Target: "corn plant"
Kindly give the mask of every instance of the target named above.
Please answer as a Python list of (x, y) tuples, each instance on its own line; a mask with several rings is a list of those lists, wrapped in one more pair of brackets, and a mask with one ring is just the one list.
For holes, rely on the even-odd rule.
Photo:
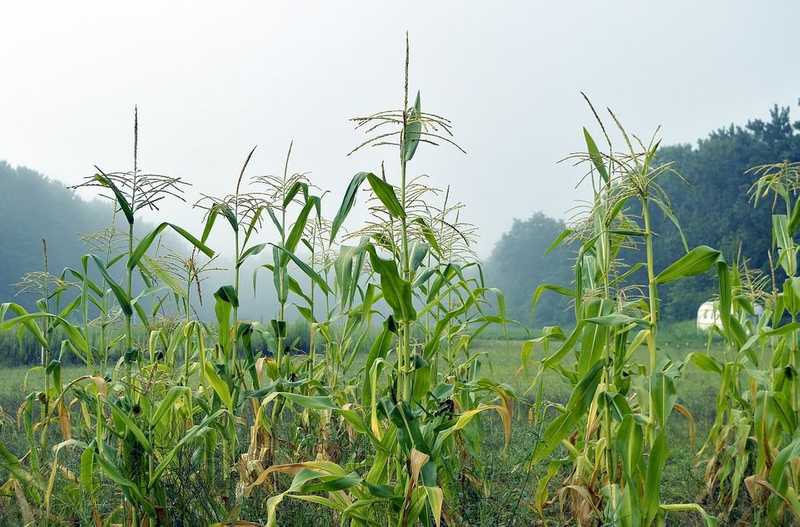
[[(83, 185), (104, 188), (128, 223), (127, 250), (117, 255), (108, 255), (104, 260), (92, 253), (82, 258), (80, 271), (67, 271), (80, 280), (80, 294), (64, 309), (51, 314), (49, 302), (40, 303), (40, 312), (27, 313), (18, 305), (4, 304), (0, 311), (4, 317), (9, 310), (18, 315), (2, 324), (7, 327), (23, 326), (45, 345), (48, 328), (58, 326), (66, 332), (59, 359), (48, 361), (45, 372), (53, 381), (38, 398), (44, 406), (38, 423), (33, 424), (32, 397), (25, 411), (30, 426), (41, 430), (42, 438), (46, 437), (53, 412), (57, 411), (62, 441), (52, 451), (50, 478), (44, 487), (38, 477), (46, 452), (44, 439), (38, 447), (31, 441), (29, 455), (38, 460), (32, 464), (32, 472), (19, 472), (31, 483), (35, 498), (42, 490), (46, 522), (56, 473), (60, 468), (58, 454), (64, 447), (83, 448), (87, 466), (95, 460), (104, 473), (122, 487), (125, 498), (124, 514), (137, 524), (140, 518), (157, 518), (164, 501), (163, 489), (159, 487), (159, 479), (174, 452), (161, 459), (153, 446), (160, 439), (162, 420), (181, 391), (164, 390), (169, 396), (162, 401), (158, 394), (164, 382), (155, 350), (163, 331), (152, 331), (152, 322), (143, 305), (146, 298), (154, 293), (159, 272), (148, 266), (147, 251), (167, 226), (209, 256), (214, 254), (205, 244), (180, 227), (169, 223), (162, 223), (137, 242), (134, 233), (136, 214), (145, 208), (156, 209), (159, 202), (169, 196), (178, 197), (182, 183), (178, 178), (140, 173), (138, 166), (138, 110), (134, 118), (134, 166), (131, 172), (104, 172), (100, 170)], [(108, 305), (97, 300), (113, 294), (125, 318), (124, 344), (118, 369), (111, 376), (87, 375), (65, 385), (60, 378), (60, 360), (65, 352), (72, 352), (96, 371), (88, 318), (90, 300), (106, 314)], [(73, 405), (79, 406), (89, 433), (78, 439), (73, 437), (70, 410)], [(134, 311), (148, 332), (149, 361), (145, 354), (143, 342), (136, 342), (133, 324)], [(80, 304), (82, 313), (82, 330), (70, 323), (66, 317)], [(124, 262), (124, 286), (112, 277), (114, 263)], [(134, 297), (134, 271), (139, 273), (147, 289)], [(95, 283), (88, 274), (91, 261), (102, 278), (102, 285)], [(168, 432), (177, 442), (182, 428), (170, 427)], [(169, 349), (174, 349), (176, 331), (170, 327)], [(108, 343), (101, 341), (101, 356), (106, 360)], [(6, 451), (6, 459), (15, 467), (20, 462)], [(89, 379), (93, 387), (88, 391), (81, 386)], [(35, 320), (44, 321), (44, 331), (36, 325)], [(89, 468), (87, 478), (93, 477), (93, 469)]]
[(722, 358), (715, 357), (709, 353), (695, 353), (690, 359), (697, 367), (720, 376), (716, 419), (700, 455), (706, 462), (706, 490), (727, 513), (740, 503), (745, 487), (753, 504), (748, 512), (753, 525), (782, 525), (800, 518), (797, 496), (797, 469), (790, 461), (797, 456), (797, 430), (798, 388), (796, 379), (798, 299), (797, 256), (798, 246), (794, 239), (800, 220), (796, 194), (800, 180), (800, 164), (783, 162), (755, 167), (748, 172), (757, 178), (750, 191), (754, 201), (773, 198), (772, 239), (776, 257), (771, 259), (771, 276), (759, 276), (740, 262), (730, 265), (723, 260), (719, 262), (719, 295), (718, 308), (720, 327), (715, 329), (725, 340), (728, 349)]
[[(284, 473), (294, 475), (290, 487), (267, 500), (268, 524), (275, 525), (278, 504), (287, 497), (323, 504), (356, 524), (386, 523), (390, 525), (439, 524), (445, 511), (445, 498), (455, 480), (454, 469), (469, 455), (461, 441), (476, 440), (476, 416), (485, 411), (497, 411), (509, 436), (511, 423), (511, 389), (477, 377), (476, 361), (468, 356), (465, 363), (437, 372), (442, 342), (453, 324), (476, 328), (501, 318), (484, 314), (486, 290), (479, 277), (467, 276), (468, 264), (445, 261), (440, 244), (447, 238), (437, 237), (422, 202), (426, 191), (408, 176), (409, 166), (420, 143), (452, 142), (449, 120), (422, 111), (419, 94), (412, 106), (408, 99), (408, 47), (402, 108), (355, 119), (356, 125), (372, 135), (353, 151), (370, 146), (393, 146), (399, 154), (397, 186), (372, 172), (360, 172), (353, 177), (330, 228), (329, 241), (334, 241), (355, 203), (359, 187), (368, 182), (373, 220), (354, 236), (361, 238), (357, 246), (344, 246), (334, 261), (335, 290), (340, 296), (339, 312), (343, 314), (344, 335), (368, 318), (380, 299), (388, 312), (378, 336), (373, 341), (360, 375), (345, 388), (314, 396), (275, 391), (261, 403), (283, 398), (289, 404), (336, 414), (354, 434), (365, 438), (373, 450), (366, 463), (342, 464), (323, 459), (277, 465), (267, 468), (251, 487), (267, 482), (271, 474)], [(422, 322), (427, 312), (442, 314), (432, 331), (424, 332)], [(325, 280), (309, 267), (305, 272), (317, 283)], [(452, 293), (454, 301), (445, 314), (443, 299)], [(369, 264), (366, 281), (358, 275), (365, 262)], [(331, 327), (320, 326), (320, 333), (332, 335)]]
[[(565, 467), (569, 471), (557, 494), (579, 524), (646, 525), (660, 524), (669, 512), (697, 511), (710, 526), (716, 521), (696, 504), (662, 504), (658, 487), (668, 455), (667, 436), (668, 420), (674, 409), (689, 416), (687, 409), (677, 403), (675, 386), (683, 368), (668, 357), (659, 356), (656, 342), (659, 316), (658, 286), (707, 271), (719, 258), (719, 252), (705, 246), (695, 247), (661, 272), (655, 270), (651, 209), (657, 208), (677, 225), (659, 180), (675, 171), (670, 164), (659, 164), (656, 159), (659, 142), (654, 137), (647, 144), (629, 135), (609, 110), (626, 146), (622, 152), (614, 152), (609, 134), (590, 103), (608, 145), (608, 151), (602, 153), (588, 131), (583, 129), (587, 151), (568, 157), (580, 166), (588, 166), (587, 176), (593, 191), (592, 201), (554, 245), (571, 238), (579, 245), (575, 266), (575, 280), (572, 288), (551, 284), (540, 286), (534, 294), (534, 305), (547, 289), (569, 297), (575, 305), (575, 329), (546, 328), (542, 337), (523, 346), (524, 357), (530, 357), (535, 346), (556, 344), (557, 348), (538, 361), (540, 369), (556, 371), (574, 387), (568, 401), (562, 405), (533, 450), (531, 464), (551, 459), (546, 475), (539, 481), (535, 504), (541, 510), (550, 502), (547, 484)], [(622, 250), (644, 248), (642, 259), (631, 265), (621, 258)], [(647, 283), (643, 288), (632, 282), (640, 268), (645, 271)], [(647, 362), (638, 362), (636, 355), (641, 346), (646, 349)], [(560, 451), (564, 457), (551, 458)]]
[[(300, 243), (311, 215), (315, 210), (318, 220), (321, 215), (321, 198), (309, 194), (309, 183), (305, 173), (289, 173), (293, 143), (290, 143), (281, 176), (268, 175), (255, 178), (254, 182), (264, 188), (260, 194), (267, 204), (266, 208), (279, 236), (279, 243), (272, 245), (272, 263), (264, 266), (272, 272), (274, 285), (278, 301), (277, 318), (271, 321), (271, 327), (274, 340), (274, 351), (278, 370), (287, 374), (289, 362), (283, 360), (286, 353), (287, 304), (290, 290), (299, 291), (298, 283), (288, 274), (289, 264)], [(289, 214), (294, 204), (301, 207), (291, 226)]]

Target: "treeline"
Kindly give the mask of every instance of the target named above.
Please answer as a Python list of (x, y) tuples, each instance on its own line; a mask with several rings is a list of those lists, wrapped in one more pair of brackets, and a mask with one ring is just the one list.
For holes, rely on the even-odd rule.
[[(690, 145), (678, 145), (662, 148), (659, 161), (672, 163), (685, 180), (670, 178), (664, 179), (663, 186), (672, 201), (672, 205), (690, 245), (705, 244), (723, 251), (728, 261), (747, 261), (748, 268), (771, 278), (769, 258), (771, 252), (771, 223), (763, 220), (770, 217), (772, 202), (768, 199), (761, 200), (755, 207), (748, 192), (756, 177), (746, 171), (757, 165), (779, 161), (800, 161), (800, 121), (792, 122), (789, 108), (776, 106), (771, 109), (769, 120), (754, 119), (741, 126), (732, 125), (714, 131), (694, 147)], [(665, 315), (674, 319), (693, 318), (700, 303), (709, 298), (716, 289), (715, 279), (709, 274), (680, 284), (679, 288), (663, 288), (662, 302)], [(683, 250), (679, 235), (664, 215), (656, 214), (654, 229), (660, 234), (655, 257), (660, 268), (669, 264)]]
[(566, 228), (564, 221), (551, 218), (539, 211), (526, 220), (515, 219), (510, 230), (497, 242), (486, 267), (489, 284), (500, 289), (505, 293), (507, 309), (510, 317), (528, 326), (536, 326), (568, 323), (570, 319), (569, 302), (563, 297), (553, 294), (543, 296), (535, 312), (531, 308), (532, 293), (537, 286), (544, 283), (570, 285), (573, 277), (571, 269), (574, 250), (569, 244), (563, 244), (548, 253), (548, 249), (561, 232)]
[[(789, 108), (775, 106), (770, 111), (769, 119), (752, 119), (742, 126), (733, 124), (713, 131), (694, 145), (684, 144), (661, 147), (657, 162), (671, 163), (677, 174), (660, 180), (690, 247), (705, 244), (723, 251), (728, 261), (746, 261), (749, 269), (771, 279), (769, 259), (771, 239), (770, 223), (762, 220), (770, 215), (770, 203), (764, 200), (755, 207), (748, 192), (756, 178), (747, 171), (754, 166), (779, 160), (800, 161), (800, 121), (792, 121)], [(563, 222), (538, 212), (526, 220), (515, 220), (510, 231), (499, 240), (487, 264), (487, 271), (491, 284), (504, 289), (510, 314), (520, 322), (538, 326), (564, 322), (569, 316), (569, 302), (554, 294), (544, 294), (534, 319), (531, 312), (531, 296), (539, 283), (571, 284), (572, 274), (569, 270), (576, 248), (567, 246), (545, 255), (546, 250), (564, 226)], [(713, 296), (717, 286), (712, 274), (706, 274), (660, 290), (663, 315), (669, 320), (685, 320), (694, 318), (699, 305)], [(654, 230), (659, 236), (655, 254), (658, 269), (662, 269), (679, 257), (684, 249), (679, 233), (670, 220), (658, 211), (654, 211)], [(638, 260), (632, 250), (626, 258)], [(639, 211), (629, 210), (635, 216)]]
[(111, 224), (113, 212), (110, 203), (98, 201), (86, 202), (67, 189), (63, 184), (53, 181), (34, 171), (23, 167), (12, 167), (4, 161), (0, 161), (0, 252), (0, 298), (3, 302), (15, 299), (28, 307), (32, 307), (30, 298), (24, 294), (17, 296), (24, 273), (44, 270), (43, 239), (47, 241), (48, 269), (56, 275), (67, 265), (74, 265), (87, 250), (81, 236), (97, 232)]

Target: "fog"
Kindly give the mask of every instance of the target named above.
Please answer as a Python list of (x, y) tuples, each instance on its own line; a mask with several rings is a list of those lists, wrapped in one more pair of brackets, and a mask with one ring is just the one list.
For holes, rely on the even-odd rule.
[[(123, 4), (111, 2), (19, 2), (3, 5), (0, 38), (0, 159), (31, 167), (71, 186), (92, 173), (95, 164), (106, 170), (129, 170), (132, 165), (132, 121), (134, 104), (140, 111), (140, 165), (144, 170), (180, 176), (194, 185), (185, 198), (191, 203), (202, 193), (229, 193), (248, 150), (258, 144), (248, 175), (279, 173), (290, 140), (294, 140), (293, 169), (310, 172), (316, 186), (332, 191), (325, 208), (331, 216), (351, 175), (362, 170), (376, 170), (385, 159), (389, 179), (396, 177), (396, 152), (384, 148), (345, 156), (362, 138), (347, 118), (401, 106), (405, 32), (411, 39), (411, 90), (421, 90), (423, 109), (451, 118), (457, 140), (467, 154), (448, 147), (421, 146), (411, 166), (412, 174), (428, 174), (432, 185), (452, 188), (452, 195), (467, 204), (466, 218), (482, 229), (478, 250), (484, 257), (515, 217), (526, 218), (536, 209), (560, 218), (584, 193), (574, 188), (580, 173), (557, 160), (582, 146), (581, 126), (593, 123), (579, 92), (583, 89), (599, 107), (611, 106), (629, 128), (646, 136), (662, 124), (664, 143), (692, 142), (720, 125), (766, 114), (771, 104), (794, 105), (800, 92), (800, 79), (794, 35), (800, 7), (796, 2), (624, 2), (581, 4), (546, 2), (140, 2)], [(200, 213), (173, 201), (150, 219), (170, 219), (199, 230)]]

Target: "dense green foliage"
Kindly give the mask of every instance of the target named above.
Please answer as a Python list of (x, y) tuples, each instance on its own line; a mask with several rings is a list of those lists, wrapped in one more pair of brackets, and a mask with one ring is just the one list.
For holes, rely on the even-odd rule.
[[(682, 145), (663, 147), (659, 153), (659, 162), (670, 162), (685, 181), (678, 178), (667, 178), (662, 185), (672, 199), (672, 207), (690, 244), (704, 244), (720, 249), (729, 261), (734, 261), (739, 253), (749, 261), (749, 266), (769, 275), (770, 269), (768, 258), (771, 247), (770, 223), (763, 220), (769, 216), (771, 203), (765, 199), (754, 207), (748, 192), (756, 177), (745, 173), (751, 167), (769, 162), (800, 159), (800, 122), (792, 123), (788, 106), (771, 108), (769, 120), (754, 119), (741, 126), (731, 125), (712, 132), (707, 138), (699, 140), (696, 146)], [(697, 277), (677, 287), (666, 287), (663, 294), (664, 315), (672, 319), (686, 319), (693, 318), (699, 305), (714, 295), (717, 284), (712, 276)], [(654, 229), (659, 235), (659, 243), (656, 249), (656, 262), (660, 265), (669, 264), (682, 249), (680, 237), (667, 218), (660, 214), (654, 214)]]
[[(402, 107), (353, 119), (366, 136), (352, 152), (368, 146), (390, 146), (394, 163), (354, 174), (333, 219), (322, 217), (324, 193), (292, 167), (291, 145), (280, 175), (244, 179), (252, 150), (225, 195), (203, 197), (196, 205), (207, 210), (201, 232), (193, 233), (176, 224), (143, 225), (142, 214), (163, 199), (180, 198), (187, 183), (175, 177), (144, 172), (138, 164), (138, 110), (134, 114), (133, 166), (127, 171), (96, 171), (81, 186), (97, 188), (112, 200), (123, 223), (61, 274), (28, 278), (38, 297), (32, 312), (13, 302), (0, 304), (0, 331), (24, 331), (39, 343), (42, 363), (30, 371), (40, 379), (40, 390), (30, 393), (16, 410), (22, 441), (0, 446), (0, 495), (14, 499), (11, 521), (24, 525), (56, 523), (147, 527), (171, 525), (276, 525), (309, 502), (326, 508), (345, 525), (437, 526), (467, 513), (452, 506), (465, 486), (480, 488), (480, 421), (498, 415), (506, 448), (510, 442), (514, 392), (510, 387), (483, 377), (473, 339), (488, 327), (505, 324), (503, 293), (486, 287), (470, 246), (470, 231), (460, 229), (459, 207), (409, 173), (420, 145), (454, 144), (451, 121), (422, 109), (420, 93), (409, 101), (407, 44)], [(219, 251), (226, 251), (233, 261), (231, 281), (213, 293), (213, 324), (200, 317), (194, 308), (201, 275)], [(267, 323), (244, 318), (245, 289), (274, 292), (276, 315)], [(160, 253), (160, 237), (165, 231), (184, 241), (192, 252), (173, 258)], [(365, 193), (371, 219), (355, 231), (345, 230), (346, 219)], [(306, 319), (307, 349), (298, 349), (288, 329), (290, 311)], [(88, 374), (69, 380), (62, 375), (67, 356), (76, 357)], [(214, 229), (232, 233), (227, 247), (212, 249), (208, 240)], [(266, 278), (257, 283), (242, 276), (246, 262), (255, 262)]]

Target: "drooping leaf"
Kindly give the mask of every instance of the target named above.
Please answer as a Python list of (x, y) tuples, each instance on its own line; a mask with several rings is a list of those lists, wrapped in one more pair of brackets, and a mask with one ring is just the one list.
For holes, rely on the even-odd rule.
[(165, 228), (169, 227), (180, 235), (191, 244), (210, 258), (214, 256), (214, 251), (209, 248), (201, 241), (196, 238), (190, 233), (181, 227), (168, 222), (163, 222), (141, 240), (129, 257), (127, 265), (129, 269), (134, 269), (149, 248), (158, 236)]
[(694, 248), (673, 263), (656, 276), (656, 282), (659, 284), (665, 284), (685, 277), (698, 275), (704, 273), (719, 260), (721, 252), (704, 245), (702, 245)]
[(371, 173), (366, 176), (373, 191), (387, 210), (393, 217), (402, 219), (406, 217), (406, 213), (397, 197), (392, 185)]

